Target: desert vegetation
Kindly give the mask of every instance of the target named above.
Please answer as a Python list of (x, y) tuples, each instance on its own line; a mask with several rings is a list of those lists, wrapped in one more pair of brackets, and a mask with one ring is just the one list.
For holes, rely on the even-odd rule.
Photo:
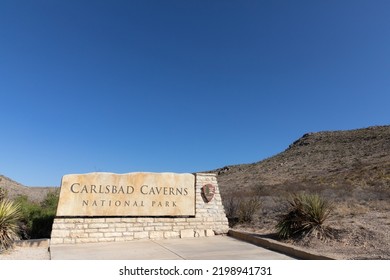
[[(273, 215), (267, 217), (275, 220), (270, 224), (273, 224), (274, 230), (278, 238), (283, 239), (288, 239), (301, 240), (309, 236), (316, 237), (321, 240), (332, 238), (332, 228), (327, 226), (325, 222), (329, 219), (333, 209), (332, 205), (329, 201), (318, 194), (313, 194), (302, 192), (296, 194), (292, 194), (287, 198), (277, 200), (273, 199), (274, 205), (272, 209)], [(267, 214), (267, 211), (262, 203), (263, 198), (259, 192), (255, 195), (251, 195), (245, 198), (236, 194), (228, 196), (224, 202), (225, 212), (228, 218), (230, 227), (241, 226), (245, 226), (258, 225), (259, 220), (262, 220), (261, 213)]]
[(252, 223), (261, 207), (261, 196), (257, 193), (256, 193), (255, 189), (252, 189), (252, 194), (249, 198), (239, 193), (233, 193), (225, 197), (224, 204), (225, 212), (229, 222), (229, 226), (233, 227), (237, 224), (243, 224)]
[(286, 239), (290, 238), (301, 239), (306, 237), (312, 235), (320, 239), (326, 239), (332, 237), (331, 228), (324, 224), (329, 217), (332, 211), (332, 206), (328, 201), (317, 194), (312, 194), (300, 193), (292, 196), (288, 201), (288, 209), (286, 213), (280, 215), (276, 227), (277, 232), (280, 238)]
[(24, 194), (12, 199), (7, 198), (7, 189), (0, 187), (0, 251), (5, 250), (11, 247), (14, 241), (21, 239), (49, 238), (51, 233), (52, 226), (55, 215), (58, 202), (58, 191), (48, 192), (45, 198), (40, 202), (32, 202)]
[(20, 205), (14, 202), (7, 199), (6, 196), (6, 191), (0, 187), (0, 251), (5, 250), (12, 246), (13, 242), (19, 238), (19, 232), (18, 223), (21, 216), (21, 210)]
[(22, 239), (50, 238), (50, 236), (58, 202), (59, 195), (57, 190), (57, 192), (49, 192), (46, 196), (43, 201), (39, 203), (30, 201), (26, 196), (19, 196), (14, 200), (19, 204), (21, 208), (22, 216), (20, 220), (19, 228)]

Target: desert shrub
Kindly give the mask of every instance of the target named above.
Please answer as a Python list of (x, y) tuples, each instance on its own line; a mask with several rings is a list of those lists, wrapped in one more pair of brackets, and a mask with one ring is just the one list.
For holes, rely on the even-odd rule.
[(238, 219), (239, 223), (249, 223), (253, 221), (253, 216), (254, 218), (255, 213), (257, 213), (261, 206), (259, 197), (255, 196), (247, 200), (244, 200), (240, 201), (238, 208)]
[(12, 246), (13, 242), (19, 238), (18, 234), (19, 230), (18, 223), (21, 216), (20, 206), (12, 201), (6, 199), (0, 200), (0, 251), (5, 250)]
[(19, 226), (20, 230), (20, 235), (22, 239), (29, 239), (31, 235), (31, 231), (33, 223), (34, 218), (39, 215), (40, 211), (40, 207), (38, 203), (35, 203), (28, 200), (27, 196), (23, 195), (16, 197), (15, 201), (20, 205), (21, 209), (21, 218)]
[(238, 207), (240, 203), (241, 199), (236, 196), (230, 195), (226, 199), (222, 200), (224, 201), (224, 205), (225, 213), (229, 223), (229, 226), (232, 227), (238, 223)]
[(20, 196), (16, 199), (18, 203), (20, 203), (22, 211), (22, 217), (21, 221), (20, 228), (21, 235), (23, 239), (50, 238), (52, 227), (53, 222), (56, 214), (56, 210), (58, 202), (58, 192), (49, 192), (46, 197), (41, 203), (37, 203), (29, 201), (26, 196)]
[(254, 188), (251, 193), (245, 193), (247, 194), (239, 193), (232, 193), (223, 199), (225, 212), (229, 222), (229, 226), (233, 227), (237, 224), (247, 223), (251, 223), (255, 214), (260, 210), (261, 202), (261, 196), (257, 190), (256, 192)]
[(59, 199), (59, 195), (58, 191), (54, 191), (48, 193), (43, 201), (42, 200), (41, 206), (46, 213), (46, 214), (51, 215), (55, 215), (56, 213), (58, 203)]
[[(0, 188), (0, 201), (4, 200), (5, 198), (6, 200), (7, 194), (7, 190), (5, 188), (1, 187)], [(1, 182), (1, 178), (0, 180)]]
[(284, 239), (289, 238), (297, 238), (299, 239), (313, 234), (321, 239), (328, 238), (331, 234), (330, 228), (324, 226), (324, 223), (328, 218), (332, 211), (332, 207), (328, 201), (316, 194), (308, 194), (302, 193), (294, 196), (288, 200), (288, 210), (286, 214), (280, 215), (276, 228), (279, 236)]
[(225, 212), (227, 217), (229, 218), (233, 218), (237, 217), (237, 211), (240, 199), (233, 196), (229, 196), (226, 200), (224, 204)]

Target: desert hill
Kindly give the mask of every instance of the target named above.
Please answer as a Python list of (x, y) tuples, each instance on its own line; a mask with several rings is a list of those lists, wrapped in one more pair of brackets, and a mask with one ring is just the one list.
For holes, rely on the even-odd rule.
[(47, 193), (56, 189), (55, 187), (27, 187), (3, 175), (0, 175), (0, 187), (1, 187), (7, 191), (8, 197), (12, 199), (20, 195), (24, 195), (28, 197), (30, 201), (36, 202), (40, 202), (45, 198)]
[(218, 173), (218, 183), (226, 210), (232, 209), (232, 203), (240, 203), (250, 198), (256, 198), (260, 203), (260, 208), (254, 216), (254, 223), (247, 225), (235, 225), (238, 229), (253, 232), (267, 236), (274, 234), (277, 217), (286, 210), (286, 198), (301, 191), (319, 194), (333, 205), (334, 209), (330, 218), (326, 223), (338, 232), (336, 238), (325, 243), (317, 240), (307, 240), (299, 246), (340, 259), (390, 259), (390, 126), (377, 126), (368, 128), (345, 131), (329, 131), (306, 134), (292, 144), (284, 151), (270, 158), (251, 164), (231, 165), (210, 172)]
[(329, 131), (314, 133), (307, 133), (293, 143), (284, 151), (272, 157), (256, 163), (228, 166), (212, 171), (218, 174), (218, 179), (221, 191), (226, 193), (235, 192), (243, 192), (257, 186), (269, 189), (289, 187), (291, 189), (309, 188), (313, 189), (334, 188), (370, 188), (378, 191), (390, 189), (390, 126), (377, 126), (368, 128), (344, 131)]

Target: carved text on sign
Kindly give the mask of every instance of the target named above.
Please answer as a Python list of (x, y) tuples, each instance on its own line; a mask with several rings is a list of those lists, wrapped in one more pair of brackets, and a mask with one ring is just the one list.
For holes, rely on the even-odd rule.
[(81, 174), (65, 175), (62, 181), (59, 205), (57, 211), (57, 216), (191, 216), (195, 215), (195, 179), (193, 174), (157, 173), (132, 173), (124, 174), (102, 173), (90, 173), (88, 174)]

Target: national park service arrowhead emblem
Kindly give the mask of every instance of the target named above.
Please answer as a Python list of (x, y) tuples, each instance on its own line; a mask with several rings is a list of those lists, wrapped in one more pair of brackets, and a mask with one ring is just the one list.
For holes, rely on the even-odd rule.
[(204, 199), (208, 202), (209, 202), (213, 199), (215, 194), (216, 188), (214, 185), (210, 184), (207, 184), (203, 186), (201, 190), (202, 190), (202, 195)]

